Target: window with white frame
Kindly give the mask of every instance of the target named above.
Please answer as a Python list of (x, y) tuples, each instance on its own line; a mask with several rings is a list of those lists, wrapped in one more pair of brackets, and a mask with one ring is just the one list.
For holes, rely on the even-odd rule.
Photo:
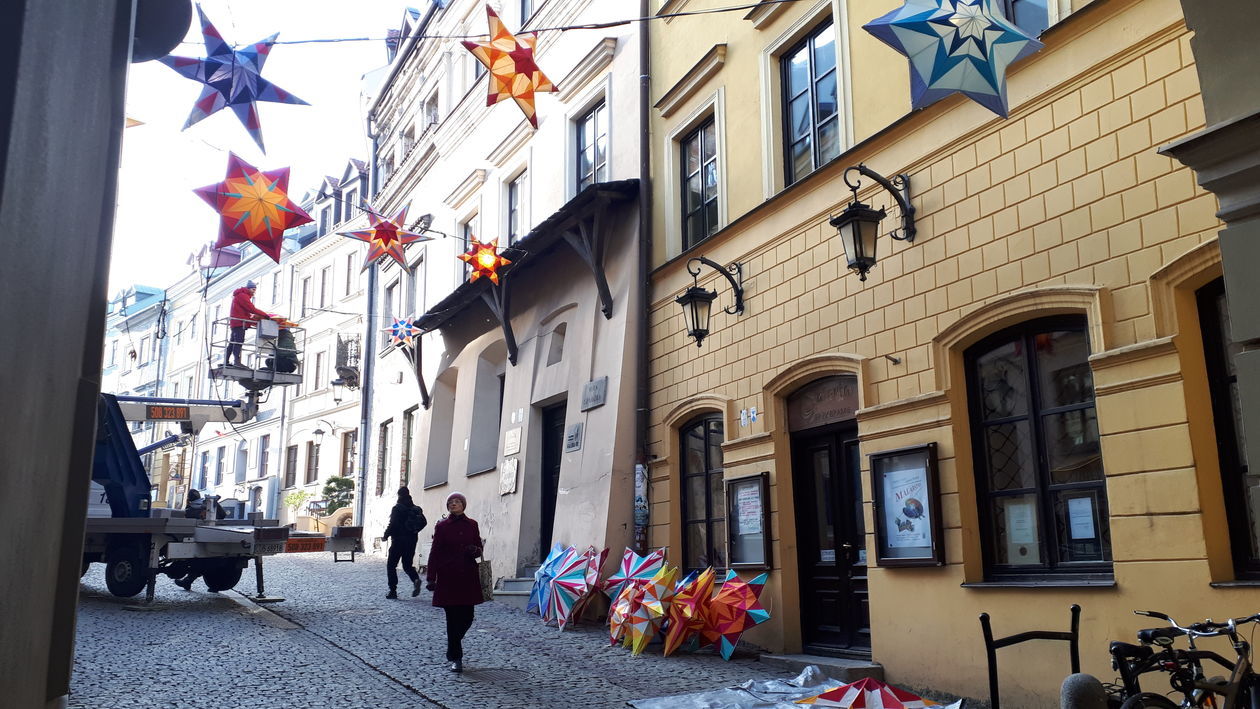
[(528, 232), (528, 171), (523, 171), (508, 183), (507, 206), (508, 245), (513, 244)]
[(311, 277), (303, 277), (301, 285), (300, 317), (305, 318), (308, 314), (310, 307)]
[(319, 298), (318, 303), (321, 310), (328, 306), (332, 285), (332, 277), (331, 266), (325, 266), (320, 270), (319, 293)]
[(834, 25), (828, 20), (814, 30), (781, 57), (785, 151), (784, 161), (786, 184), (792, 184), (840, 154), (843, 128), (839, 117), (838, 79)]
[(344, 201), (344, 208), (345, 220), (349, 220), (358, 214), (359, 210), (358, 194), (357, 190), (352, 189), (347, 192)]
[(319, 235), (321, 236), (328, 233), (332, 222), (332, 208), (330, 205), (322, 208), (319, 214)]
[(523, 29), (524, 26), (533, 15), (535, 10), (535, 4), (534, 0), (520, 0), (520, 25)]
[(280, 273), (278, 272), (273, 273), (271, 279), (271, 303), (278, 303), (280, 298)]
[(315, 354), (314, 373), (314, 381), (311, 388), (312, 391), (324, 389), (326, 384), (324, 377), (324, 352), (318, 352)]
[(576, 158), (577, 192), (596, 182), (607, 181), (607, 145), (608, 121), (605, 101), (601, 101), (576, 121)]
[(382, 302), (382, 312), (384, 327), (381, 332), (380, 346), (382, 351), (390, 347), (390, 336), (387, 328), (393, 323), (393, 319), (397, 316), (397, 309), (399, 305), (400, 281), (396, 279), (385, 287)]
[(351, 253), (346, 255), (345, 261), (344, 288), (343, 296), (349, 296), (353, 291), (353, 285), (355, 277), (355, 271), (356, 253)]
[(439, 95), (439, 90), (434, 90), (425, 102), (423, 109), (424, 131), (431, 130), (440, 122)]
[(715, 120), (711, 117), (681, 140), (682, 193), (681, 197), (683, 246), (684, 251), (714, 234), (718, 228), (718, 160), (716, 142)]
[(258, 478), (265, 478), (269, 472), (269, 458), (270, 434), (265, 434), (259, 437), (258, 450), (258, 460), (257, 464), (258, 470)]
[[(474, 214), (462, 223), (459, 230), (463, 247), (463, 252), (467, 252), (471, 247), (471, 243), (474, 238), (481, 240), (479, 225), (479, 215)], [(467, 279), (471, 271), (471, 265), (461, 260), (459, 262), (459, 277), (462, 279)]]

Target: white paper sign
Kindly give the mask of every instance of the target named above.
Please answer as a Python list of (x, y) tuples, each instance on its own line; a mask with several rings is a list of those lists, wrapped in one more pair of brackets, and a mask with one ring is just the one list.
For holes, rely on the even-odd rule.
[(1088, 496), (1068, 499), (1068, 510), (1070, 537), (1076, 540), (1091, 540), (1096, 537), (1093, 506), (1093, 500)]
[(504, 455), (513, 455), (519, 453), (520, 449), (521, 435), (521, 427), (517, 427), (505, 431), (504, 450)]
[(884, 477), (884, 512), (887, 528), (887, 543), (890, 548), (923, 547), (930, 545), (930, 521), (928, 508), (925, 503), (927, 492), (927, 471), (921, 468), (889, 472)]
[(1008, 542), (1012, 544), (1032, 544), (1036, 542), (1034, 530), (1034, 513), (1032, 503), (1028, 502), (1008, 503), (1005, 507), (1007, 534)]
[(738, 534), (743, 535), (760, 534), (762, 530), (762, 513), (759, 494), (759, 487), (752, 485), (743, 485), (737, 489), (735, 502), (736, 506), (738, 525)]

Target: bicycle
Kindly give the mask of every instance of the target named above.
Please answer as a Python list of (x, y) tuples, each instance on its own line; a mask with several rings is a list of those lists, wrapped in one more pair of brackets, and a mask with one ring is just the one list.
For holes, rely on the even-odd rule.
[[(1219, 622), (1208, 620), (1182, 627), (1166, 614), (1154, 611), (1133, 611), (1137, 614), (1164, 620), (1170, 627), (1139, 630), (1137, 634), (1140, 646), (1114, 640), (1109, 647), (1115, 669), (1120, 673), (1121, 684), (1109, 686), (1109, 705), (1123, 698), (1118, 709), (1260, 709), (1260, 679), (1252, 670), (1250, 643), (1238, 636), (1238, 626), (1260, 621), (1260, 614)], [(1162, 694), (1142, 690), (1139, 681), (1141, 675), (1157, 671), (1168, 673), (1171, 689), (1182, 694), (1182, 700), (1178, 704)], [(1214, 651), (1197, 649), (1196, 639), (1227, 636), (1237, 657), (1231, 662)], [(1203, 661), (1210, 661), (1230, 671), (1230, 678), (1205, 678)], [(1175, 637), (1187, 637), (1189, 649), (1173, 648)]]

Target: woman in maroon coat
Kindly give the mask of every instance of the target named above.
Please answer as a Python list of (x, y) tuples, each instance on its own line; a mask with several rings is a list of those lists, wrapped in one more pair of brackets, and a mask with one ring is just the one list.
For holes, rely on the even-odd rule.
[(436, 524), (427, 567), (427, 586), (433, 593), (433, 605), (443, 608), (446, 615), (448, 642), (446, 655), (451, 672), (462, 672), (462, 640), (474, 620), (474, 606), (483, 602), (476, 558), (482, 554), (482, 541), (477, 523), (464, 514), (467, 502), (463, 493), (453, 492), (445, 499), (449, 515)]

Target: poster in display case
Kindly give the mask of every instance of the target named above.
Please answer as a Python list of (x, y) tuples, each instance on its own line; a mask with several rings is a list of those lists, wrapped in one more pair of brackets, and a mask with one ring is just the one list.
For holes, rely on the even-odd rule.
[(729, 567), (737, 569), (770, 569), (769, 500), (768, 471), (758, 474), (726, 481), (726, 493), (728, 521)]

